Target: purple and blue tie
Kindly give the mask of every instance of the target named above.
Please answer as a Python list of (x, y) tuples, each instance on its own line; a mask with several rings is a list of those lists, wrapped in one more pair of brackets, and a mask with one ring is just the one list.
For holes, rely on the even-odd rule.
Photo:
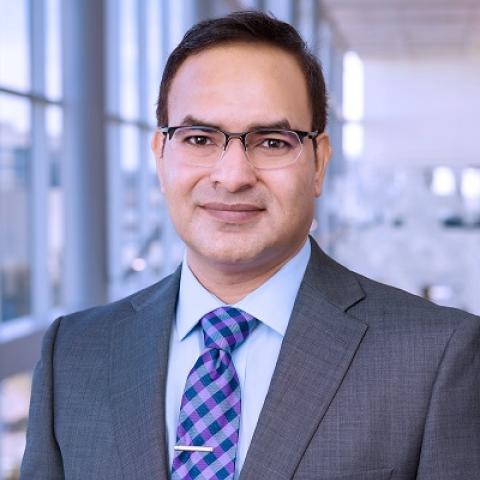
[(242, 310), (225, 306), (208, 313), (200, 321), (203, 330), (205, 349), (188, 375), (181, 405), (177, 433), (177, 439), (172, 468), (172, 480), (234, 480), (236, 451), (238, 441), (241, 406), (240, 385), (231, 355), (234, 349), (239, 347), (258, 324), (258, 320)]

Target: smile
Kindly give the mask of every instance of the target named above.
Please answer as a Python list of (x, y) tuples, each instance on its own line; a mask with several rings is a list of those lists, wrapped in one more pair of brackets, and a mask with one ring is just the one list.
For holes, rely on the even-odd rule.
[(249, 204), (239, 204), (208, 203), (201, 206), (205, 211), (208, 214), (217, 220), (228, 223), (246, 223), (257, 218), (265, 209), (255, 205)]

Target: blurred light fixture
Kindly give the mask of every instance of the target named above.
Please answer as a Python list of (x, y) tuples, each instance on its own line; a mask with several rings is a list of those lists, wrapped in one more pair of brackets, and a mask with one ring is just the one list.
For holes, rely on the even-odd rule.
[(364, 74), (363, 63), (360, 58), (355, 52), (349, 51), (344, 55), (343, 60), (343, 116), (345, 121), (343, 127), (343, 143), (342, 148), (345, 156), (351, 158), (359, 157), (363, 151), (363, 127), (362, 123), (364, 115)]
[(474, 168), (467, 168), (462, 172), (461, 185), (460, 189), (463, 197), (467, 199), (480, 199), (480, 169)]
[(433, 302), (437, 303), (441, 305), (446, 305), (454, 299), (455, 293), (453, 287), (449, 285), (426, 285), (423, 290), (423, 296), (429, 300)]
[(454, 195), (456, 191), (456, 181), (454, 173), (451, 168), (445, 167), (435, 167), (432, 172), (432, 179), (431, 188), (432, 192), (436, 195), (443, 196), (447, 196)]
[(344, 117), (347, 122), (359, 122), (363, 120), (364, 114), (364, 73), (363, 62), (355, 52), (349, 51), (343, 56), (343, 113)]
[(146, 263), (144, 259), (142, 258), (136, 258), (132, 261), (131, 266), (132, 270), (136, 271), (134, 272), (139, 272), (143, 271), (146, 267)]
[(362, 125), (358, 123), (346, 123), (343, 127), (343, 153), (348, 157), (352, 158), (357, 157), (361, 155), (363, 151), (364, 130)]

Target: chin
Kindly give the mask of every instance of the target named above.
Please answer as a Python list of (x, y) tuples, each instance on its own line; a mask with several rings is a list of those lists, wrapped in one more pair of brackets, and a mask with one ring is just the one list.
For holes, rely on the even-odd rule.
[(250, 238), (238, 235), (226, 235), (222, 234), (213, 239), (191, 244), (191, 248), (204, 258), (213, 263), (222, 264), (226, 266), (233, 266), (247, 264), (260, 260), (266, 250), (268, 250), (268, 244), (265, 240), (261, 241), (257, 238)]

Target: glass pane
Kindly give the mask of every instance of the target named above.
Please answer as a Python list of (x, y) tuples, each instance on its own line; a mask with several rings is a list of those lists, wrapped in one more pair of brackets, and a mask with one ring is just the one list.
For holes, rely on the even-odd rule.
[[(160, 190), (159, 182), (156, 173), (154, 169), (149, 168), (149, 173), (148, 218), (148, 227), (151, 232), (151, 239), (146, 254), (146, 259), (148, 267), (153, 275), (159, 276), (163, 273), (164, 259), (164, 249), (162, 243), (163, 229), (168, 216), (167, 208), (162, 194)], [(155, 168), (155, 162), (152, 154), (152, 158), (149, 163), (149, 167), (153, 165)]]
[(60, 0), (46, 0), (46, 94), (53, 99), (59, 99), (62, 94), (61, 69), (61, 45), (60, 22), (61, 15), (60, 6)]
[(342, 149), (344, 154), (348, 159), (352, 160), (356, 159), (360, 157), (363, 151), (364, 133), (364, 129), (361, 123), (350, 122), (346, 122), (343, 126), (343, 130)]
[(148, 104), (149, 108), (148, 115), (148, 121), (156, 126), (156, 103), (158, 95), (162, 69), (164, 52), (162, 38), (163, 4), (157, 0), (148, 0), (147, 9), (148, 28), (147, 45), (147, 53), (148, 57), (147, 66), (148, 71), (147, 75), (148, 87)]
[(342, 80), (343, 84), (343, 115), (347, 121), (358, 122), (362, 121), (364, 117), (364, 99), (365, 95), (364, 78), (364, 66), (363, 62), (355, 52), (349, 51), (343, 56), (343, 76)]
[(126, 125), (121, 127), (120, 132), (121, 154), (121, 164), (123, 184), (123, 190), (122, 209), (123, 213), (122, 222), (122, 264), (124, 272), (128, 272), (137, 255), (139, 249), (140, 235), (140, 218), (139, 214), (140, 202), (139, 179), (139, 134), (138, 129), (132, 126)]
[(64, 231), (63, 190), (61, 186), (62, 130), (62, 108), (52, 106), (47, 108), (46, 115), (47, 141), (50, 171), (49, 180), (48, 215), (48, 266), (51, 290), (52, 306), (59, 306), (61, 303), (61, 283), (63, 267), (64, 253)]
[(26, 91), (30, 88), (29, 42), (27, 0), (17, 0), (13, 2), (9, 0), (0, 0), (0, 85), (4, 87)]
[(8, 378), (0, 382), (0, 478), (5, 479), (15, 479), (19, 478), (19, 468), (25, 447), (25, 440), (31, 385), (31, 374), (20, 374)]
[(120, 95), (120, 115), (127, 119), (136, 119), (139, 113), (138, 96), (138, 29), (136, 1), (132, 0), (121, 0), (120, 5), (120, 33), (119, 37), (120, 45), (120, 83), (119, 87)]
[(29, 184), (31, 143), (30, 138), (30, 121), (29, 106), (28, 101), (0, 93), (0, 233), (0, 301), (0, 321), (6, 320), (27, 314), (30, 310), (30, 269), (29, 246), (28, 240), (31, 236), (30, 225), (31, 225), (29, 204), (30, 200)]
[(293, 7), (296, 8), (297, 18), (297, 27), (302, 37), (306, 42), (309, 48), (314, 48), (315, 29), (316, 25), (316, 20), (314, 16), (315, 9), (314, 2), (317, 0), (298, 0)]
[[(169, 44), (169, 50), (173, 50), (181, 40), (185, 32), (189, 25), (186, 25), (186, 8), (185, 2), (183, 2), (172, 0), (168, 0), (168, 12), (169, 16), (168, 20)], [(218, 6), (219, 2), (214, 2), (215, 6)]]

